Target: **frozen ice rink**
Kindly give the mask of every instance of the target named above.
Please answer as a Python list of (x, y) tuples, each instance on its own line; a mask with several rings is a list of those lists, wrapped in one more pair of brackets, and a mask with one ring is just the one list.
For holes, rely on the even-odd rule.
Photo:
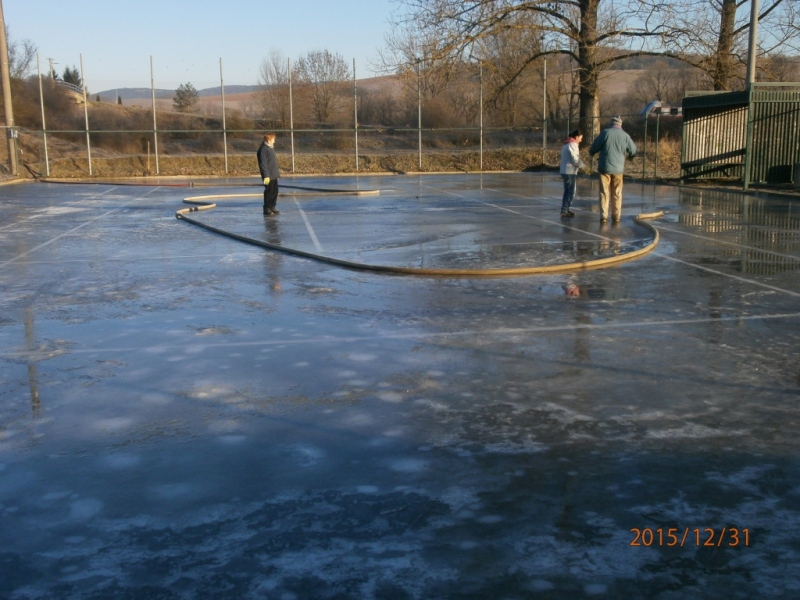
[[(201, 187), (29, 183), (0, 187), (0, 599), (268, 599), (800, 598), (800, 205), (798, 198), (626, 183), (623, 221), (600, 225), (596, 206), (597, 182), (580, 179), (574, 220), (559, 220), (561, 181), (557, 174), (511, 174), (282, 179), (282, 184), (381, 191), (371, 197), (284, 189), (275, 219), (261, 216), (260, 187), (244, 181), (203, 180)], [(473, 269), (562, 264), (624, 254), (652, 241), (652, 233), (631, 217), (661, 209), (659, 246), (641, 258), (605, 268), (517, 277), (440, 277), (386, 274), (341, 267), (242, 243), (174, 218), (185, 197), (228, 194), (215, 210), (191, 213), (198, 221), (269, 243), (367, 265)]]

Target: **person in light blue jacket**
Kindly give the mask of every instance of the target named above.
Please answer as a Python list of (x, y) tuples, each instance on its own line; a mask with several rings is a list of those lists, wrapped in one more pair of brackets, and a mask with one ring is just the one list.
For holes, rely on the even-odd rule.
[(569, 137), (562, 147), (560, 165), (560, 173), (564, 183), (564, 191), (562, 199), (561, 214), (561, 218), (570, 218), (576, 215), (570, 209), (573, 200), (576, 188), (577, 174), (579, 169), (585, 167), (580, 157), (579, 150), (579, 145), (583, 138), (582, 134), (578, 129), (569, 134)]
[(609, 208), (609, 201), (611, 201), (611, 215), (614, 223), (618, 223), (621, 217), (622, 205), (623, 176), (626, 158), (634, 158), (637, 153), (637, 148), (630, 136), (622, 128), (622, 119), (618, 115), (611, 119), (609, 128), (603, 130), (590, 146), (589, 153), (592, 156), (600, 154), (598, 169), (600, 176), (600, 223), (607, 223)]

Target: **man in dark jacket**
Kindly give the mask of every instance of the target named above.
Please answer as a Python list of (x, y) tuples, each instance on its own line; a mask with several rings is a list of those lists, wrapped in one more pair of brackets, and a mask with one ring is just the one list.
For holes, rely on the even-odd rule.
[(629, 135), (622, 128), (622, 119), (618, 116), (611, 118), (610, 127), (602, 131), (592, 144), (589, 150), (590, 155), (600, 154), (598, 169), (600, 176), (600, 223), (606, 223), (609, 210), (609, 200), (611, 200), (611, 215), (614, 223), (620, 222), (622, 203), (623, 175), (626, 156), (632, 158), (636, 156), (637, 150), (636, 146)]
[(276, 155), (274, 149), (274, 145), (276, 137), (275, 133), (267, 133), (262, 143), (257, 152), (259, 167), (264, 186), (264, 195), (263, 214), (266, 216), (274, 216), (280, 213), (275, 208), (278, 195), (278, 180), (280, 176), (280, 172)]

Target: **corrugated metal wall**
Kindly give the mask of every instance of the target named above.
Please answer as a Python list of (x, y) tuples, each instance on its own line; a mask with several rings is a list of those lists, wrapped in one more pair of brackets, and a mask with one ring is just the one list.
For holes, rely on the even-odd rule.
[(794, 91), (770, 89), (755, 89), (752, 94), (751, 103), (753, 114), (753, 144), (751, 158), (750, 181), (754, 183), (783, 184), (792, 182), (794, 163), (800, 162), (800, 91)]
[[(683, 103), (684, 124), (683, 131), (681, 177), (686, 179), (735, 178), (750, 183), (787, 184), (792, 182), (794, 164), (800, 162), (800, 83), (783, 84), (755, 84), (751, 92), (715, 93), (685, 97)], [(745, 170), (747, 154), (748, 117), (752, 113), (752, 144), (749, 155), (750, 168), (749, 177)]]
[(686, 97), (683, 101), (683, 113), (684, 117), (681, 168), (681, 177), (694, 179), (715, 178), (743, 178), (744, 174), (747, 122), (747, 94), (743, 92), (728, 93)]

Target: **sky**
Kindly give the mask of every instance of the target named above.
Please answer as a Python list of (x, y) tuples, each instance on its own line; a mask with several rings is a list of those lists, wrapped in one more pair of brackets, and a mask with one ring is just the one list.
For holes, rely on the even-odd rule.
[(11, 42), (28, 39), (37, 46), (43, 75), (49, 71), (49, 58), (54, 59), (56, 72), (61, 75), (67, 66), (80, 68), (82, 55), (84, 77), (88, 90), (93, 93), (122, 88), (151, 87), (150, 56), (153, 60), (154, 86), (160, 89), (175, 89), (181, 84), (190, 83), (199, 90), (220, 85), (220, 58), (225, 86), (258, 84), (260, 64), (274, 48), (293, 62), (310, 51), (325, 50), (342, 55), (350, 67), (355, 58), (357, 78), (377, 75), (371, 64), (377, 62), (389, 25), (389, 17), (399, 6), (391, 0), (230, 0), (224, 2), (171, 0), (1, 0)]

